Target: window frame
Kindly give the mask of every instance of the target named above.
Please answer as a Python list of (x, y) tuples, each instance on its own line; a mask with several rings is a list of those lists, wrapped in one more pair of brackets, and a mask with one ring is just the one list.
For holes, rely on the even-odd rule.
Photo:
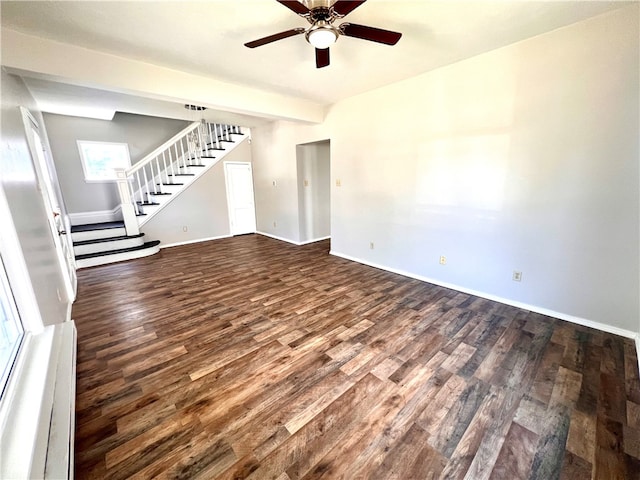
[(121, 158), (125, 160), (126, 165), (120, 165), (114, 168), (123, 168), (127, 169), (131, 167), (131, 161), (128, 143), (97, 141), (81, 140), (76, 140), (77, 144), (85, 181), (87, 183), (112, 183), (117, 181), (117, 177), (114, 171), (113, 177), (102, 177), (91, 174), (91, 168), (89, 164), (91, 160), (86, 157), (83, 147), (85, 145), (96, 145), (118, 147), (122, 147), (123, 149)]
[(17, 357), (23, 345), (25, 337), (25, 327), (22, 321), (16, 300), (2, 256), (0, 254), (0, 293), (3, 303), (6, 299), (7, 304), (2, 307), (4, 311), (12, 317), (11, 320), (17, 325), (18, 335), (10, 349), (6, 364), (0, 366), (0, 402), (2, 400), (7, 388), (11, 374), (16, 364)]

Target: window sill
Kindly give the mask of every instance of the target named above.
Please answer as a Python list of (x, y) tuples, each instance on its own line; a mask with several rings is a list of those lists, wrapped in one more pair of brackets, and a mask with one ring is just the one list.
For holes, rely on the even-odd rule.
[(25, 333), (24, 343), (19, 354), (0, 406), (0, 478), (72, 478), (75, 387), (75, 365), (76, 333), (75, 324), (71, 321), (47, 327), (38, 334)]

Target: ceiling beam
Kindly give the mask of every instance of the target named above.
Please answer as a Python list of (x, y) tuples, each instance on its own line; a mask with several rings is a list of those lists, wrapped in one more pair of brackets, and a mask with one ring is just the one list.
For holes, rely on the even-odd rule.
[(246, 86), (237, 85), (210, 77), (193, 74), (76, 46), (29, 35), (3, 28), (1, 57), (2, 65), (15, 72), (65, 83), (160, 100), (202, 105), (210, 108), (269, 119), (314, 123), (321, 123), (324, 118), (324, 106), (307, 100)]

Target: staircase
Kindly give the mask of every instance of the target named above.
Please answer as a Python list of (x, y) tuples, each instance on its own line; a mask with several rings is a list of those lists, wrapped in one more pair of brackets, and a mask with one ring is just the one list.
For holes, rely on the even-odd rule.
[(242, 132), (240, 127), (212, 123), (194, 122), (128, 169), (117, 170), (122, 221), (71, 226), (71, 233), (77, 269), (152, 255), (158, 252), (160, 240), (146, 241), (139, 229), (190, 185), (249, 137)]

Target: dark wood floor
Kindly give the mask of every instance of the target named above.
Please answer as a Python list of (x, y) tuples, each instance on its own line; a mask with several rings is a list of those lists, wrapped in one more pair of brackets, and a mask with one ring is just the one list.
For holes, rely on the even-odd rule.
[(79, 295), (73, 311), (79, 334), (77, 395), (76, 478), (331, 479), (583, 479), (640, 479), (640, 388), (635, 347), (630, 340), (377, 270), (328, 255), (329, 242), (297, 247), (263, 237), (252, 235), (168, 249), (149, 258), (79, 271)]

